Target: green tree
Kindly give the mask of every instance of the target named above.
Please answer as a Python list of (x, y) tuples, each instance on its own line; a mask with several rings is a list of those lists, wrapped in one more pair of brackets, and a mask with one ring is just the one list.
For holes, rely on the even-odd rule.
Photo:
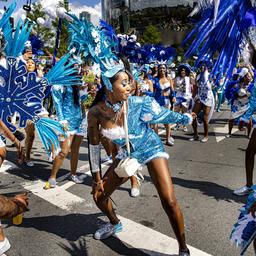
[(150, 25), (145, 28), (145, 31), (140, 38), (140, 42), (143, 44), (155, 44), (160, 43), (161, 40), (160, 33), (157, 29), (156, 26), (152, 25)]
[[(58, 17), (56, 20), (52, 22), (53, 27), (49, 28), (36, 24), (33, 28), (34, 30), (44, 43), (45, 48), (51, 53), (53, 53), (55, 46), (56, 33), (58, 25)], [(69, 33), (68, 35), (67, 25), (65, 21), (62, 21), (62, 26), (60, 38), (58, 53), (58, 57), (60, 57), (66, 53), (66, 51), (67, 53)], [(46, 20), (47, 20), (47, 17), (43, 10), (43, 8), (41, 4), (37, 2), (36, 2), (32, 4), (32, 8), (34, 10), (27, 15), (30, 20), (35, 22), (36, 23), (38, 18), (40, 17)], [(63, 0), (59, 2), (59, 6), (65, 6)]]
[(42, 17), (40, 18), (46, 19), (46, 16), (44, 12), (43, 11), (42, 5), (39, 3), (33, 3), (32, 6), (32, 12), (28, 13), (27, 17), (32, 21), (35, 22), (36, 25), (34, 25), (33, 29), (36, 33), (41, 39), (44, 43), (45, 47), (51, 52), (53, 52), (53, 47), (55, 33), (53, 29), (42, 26), (38, 24), (37, 23), (37, 18)]

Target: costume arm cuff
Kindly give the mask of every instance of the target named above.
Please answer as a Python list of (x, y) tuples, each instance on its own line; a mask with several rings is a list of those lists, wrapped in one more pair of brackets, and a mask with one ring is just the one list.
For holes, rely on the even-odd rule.
[(95, 145), (89, 144), (89, 152), (90, 168), (92, 173), (96, 173), (100, 171), (100, 145)]

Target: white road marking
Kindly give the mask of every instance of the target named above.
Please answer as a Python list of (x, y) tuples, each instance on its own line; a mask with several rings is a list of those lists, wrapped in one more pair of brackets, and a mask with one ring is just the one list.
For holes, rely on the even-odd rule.
[[(121, 241), (132, 246), (133, 247), (138, 249), (149, 255), (155, 256), (159, 255), (177, 255), (179, 249), (178, 244), (176, 240), (170, 237), (152, 229), (123, 217), (118, 216), (121, 221), (123, 225), (124, 230), (116, 235)], [(191, 256), (211, 256), (211, 255), (195, 248), (191, 246), (188, 246), (190, 250)]]
[[(25, 189), (30, 191), (37, 196), (58, 207), (64, 210), (70, 210), (73, 205), (80, 203), (84, 203), (85, 201), (84, 199), (73, 194), (67, 191), (66, 190), (68, 186), (69, 188), (71, 183), (69, 183), (69, 181), (67, 186), (58, 186), (58, 184), (55, 188), (46, 190), (44, 189), (45, 183), (44, 181), (38, 180), (37, 181), (27, 182), (21, 184)], [(74, 184), (76, 183), (71, 182)]]
[[(217, 143), (225, 139), (227, 134), (228, 134), (228, 124), (227, 124), (223, 127), (216, 127), (212, 128), (214, 129), (215, 136), (216, 134), (216, 139)], [(238, 130), (237, 128), (233, 128), (232, 131), (232, 133), (236, 133)]]

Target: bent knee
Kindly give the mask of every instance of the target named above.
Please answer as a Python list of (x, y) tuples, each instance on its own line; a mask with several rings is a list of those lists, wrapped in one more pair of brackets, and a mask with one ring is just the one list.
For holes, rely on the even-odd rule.
[(67, 157), (68, 153), (66, 152), (61, 151), (59, 154), (59, 158), (64, 159)]
[(178, 205), (178, 203), (176, 199), (168, 198), (164, 198), (166, 199), (162, 199), (161, 202), (163, 207), (167, 212), (167, 210), (170, 211), (175, 211), (177, 209)]

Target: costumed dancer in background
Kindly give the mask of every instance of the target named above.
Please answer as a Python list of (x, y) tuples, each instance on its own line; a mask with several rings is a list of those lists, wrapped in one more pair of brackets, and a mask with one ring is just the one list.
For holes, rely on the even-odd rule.
[(247, 123), (251, 123), (252, 121), (253, 128), (254, 128), (246, 150), (245, 160), (246, 178), (246, 185), (240, 188), (235, 190), (233, 193), (236, 195), (241, 196), (246, 195), (255, 190), (255, 186), (253, 186), (253, 181), (254, 159), (256, 152), (256, 100), (256, 86), (255, 82), (253, 86), (251, 89), (251, 95), (249, 99), (249, 108), (245, 114), (240, 119)]
[[(33, 122), (29, 120), (28, 119), (25, 129), (24, 129), (26, 134), (25, 141), (25, 151), (26, 155), (25, 160), (27, 166), (32, 167), (33, 167), (35, 162), (31, 161), (31, 152), (33, 144), (35, 137), (35, 127)], [(36, 74), (36, 79), (38, 80), (42, 79), (43, 75), (44, 74), (38, 74), (37, 70), (36, 69), (36, 65), (35, 61), (31, 58), (27, 58), (23, 56), (23, 58), (26, 61), (25, 65), (26, 63), (27, 72), (35, 72)], [(42, 108), (37, 114), (38, 116), (43, 117), (48, 117), (48, 112), (43, 106)], [(25, 47), (24, 54), (22, 55), (24, 55), (32, 53), (32, 48), (29, 44)], [(39, 100), (35, 97), (31, 102), (30, 104), (33, 104), (33, 101), (36, 102)], [(27, 78), (26, 76), (22, 77), (26, 80)]]
[[(212, 116), (214, 109), (214, 105), (215, 103), (210, 81), (210, 76), (207, 65), (207, 62), (202, 62), (200, 68), (200, 73), (197, 77), (196, 81), (196, 85), (194, 95), (194, 101), (195, 103), (193, 109), (193, 113), (194, 111), (197, 115), (199, 114), (202, 109), (203, 111), (204, 136), (200, 141), (204, 143), (208, 141), (209, 122)], [(192, 141), (199, 140), (198, 129), (198, 124), (197, 120), (194, 120), (192, 124), (193, 129), (194, 133), (193, 137), (189, 139)]]
[(52, 96), (58, 120), (65, 128), (68, 137), (62, 139), (61, 150), (58, 155), (54, 159), (53, 165), (50, 177), (45, 185), (45, 189), (55, 188), (57, 183), (56, 178), (58, 172), (70, 150), (71, 154), (70, 164), (71, 170), (71, 174), (70, 179), (78, 184), (83, 183), (83, 179), (76, 175), (77, 168), (79, 156), (79, 151), (84, 137), (87, 133), (82, 128), (82, 120), (83, 122), (79, 87), (78, 85), (66, 86), (62, 86), (54, 85), (52, 88)]
[[(177, 76), (174, 81), (174, 85), (176, 98), (176, 102), (174, 104), (174, 111), (180, 113), (187, 113), (192, 107), (192, 86), (190, 77), (190, 73), (191, 69), (189, 65), (190, 64), (180, 64), (178, 67), (178, 72)], [(187, 132), (187, 128), (185, 125), (183, 128), (183, 132)], [(180, 125), (176, 125), (174, 129), (174, 130), (178, 130)]]
[[(196, 35), (196, 36), (186, 56), (192, 56), (199, 48), (199, 59), (206, 54), (207, 54), (211, 59), (218, 50), (219, 53), (212, 72), (214, 77), (222, 66), (222, 72), (226, 74), (228, 79), (232, 78), (233, 71), (238, 61), (240, 53), (245, 62), (249, 62), (256, 48), (255, 28), (256, 10), (255, 1), (243, 0), (227, 0), (223, 1), (214, 1), (214, 6), (207, 1), (201, 1), (193, 13), (201, 11), (201, 19), (187, 38), (190, 39)], [(256, 231), (255, 204), (255, 192), (249, 196), (246, 206), (243, 208), (238, 221), (235, 225), (230, 237), (237, 245), (241, 246), (241, 250), (240, 255), (244, 255), (249, 245), (255, 238)], [(246, 194), (255, 189), (252, 185), (252, 175), (254, 163), (254, 157), (256, 150), (256, 133), (254, 129), (246, 153), (246, 163), (247, 185), (242, 193)], [(251, 119), (255, 110), (256, 103), (254, 101), (255, 89), (254, 87), (250, 100), (250, 107), (243, 118), (245, 120)]]
[[(172, 97), (174, 92), (174, 89), (173, 80), (168, 77), (167, 74), (167, 68), (165, 64), (160, 64), (158, 67), (158, 76), (154, 78), (153, 84), (154, 82), (154, 97), (156, 101), (157, 101), (159, 105), (169, 109), (171, 108), (171, 101), (172, 99), (175, 103), (175, 97)], [(166, 130), (166, 144), (172, 146), (174, 145), (174, 139), (171, 135), (170, 123), (164, 125)], [(158, 124), (156, 124), (154, 128), (155, 132), (158, 133)]]
[[(23, 22), (22, 19), (18, 21), (15, 30), (12, 27), (9, 19), (17, 4), (13, 3), (7, 10), (0, 21), (0, 27), (4, 36), (5, 45), (4, 52), (7, 57), (1, 58), (0, 73), (2, 84), (0, 92), (0, 118), (13, 133), (17, 129), (8, 118), (11, 117), (17, 112), (19, 117), (18, 127), (25, 128), (28, 120), (33, 122), (48, 155), (57, 153), (60, 148), (56, 132), (65, 135), (62, 125), (55, 121), (50, 119), (38, 116), (39, 113), (42, 109), (42, 101), (45, 96), (43, 92), (46, 86), (58, 84), (68, 86), (74, 83), (80, 83), (80, 81), (76, 75), (75, 70), (72, 66), (74, 62), (70, 59), (70, 54), (63, 56), (59, 62), (48, 72), (46, 76), (42, 78), (38, 78), (35, 72), (28, 72), (23, 59), (22, 53), (25, 47), (25, 43), (27, 42), (32, 29), (32, 24), (28, 21)], [(23, 80), (25, 76), (27, 79)]]
[(221, 76), (221, 78), (219, 79), (213, 79), (214, 84), (213, 91), (214, 96), (216, 104), (217, 104), (216, 108), (216, 112), (221, 112), (220, 106), (224, 103), (225, 99), (225, 76), (221, 74), (217, 74)]
[[(249, 99), (253, 85), (253, 83), (251, 83), (253, 79), (252, 75), (248, 68), (242, 68), (238, 75), (239, 79), (238, 77), (237, 83), (233, 85), (231, 91), (232, 95), (231, 104), (231, 110), (229, 122), (229, 131), (226, 137), (230, 137), (232, 133), (232, 129), (234, 124), (234, 120), (236, 119), (240, 119), (245, 113), (249, 108)], [(249, 137), (251, 130), (251, 122), (249, 122), (247, 126), (248, 128), (248, 137)]]
[[(162, 107), (151, 97), (142, 97), (130, 96), (132, 79), (130, 74), (124, 69), (124, 65), (111, 51), (111, 47), (105, 44), (106, 41), (103, 34), (89, 22), (80, 20), (73, 15), (73, 23), (69, 26), (73, 26), (72, 40), (76, 42), (79, 41), (84, 50), (84, 54), (89, 56), (100, 65), (102, 73), (102, 79), (104, 87), (96, 99), (88, 114), (89, 152), (91, 169), (93, 177), (92, 193), (96, 204), (107, 216), (111, 222), (99, 228), (93, 236), (97, 239), (104, 239), (122, 230), (122, 225), (120, 221), (117, 217), (113, 208), (110, 196), (122, 183), (126, 182), (128, 178), (121, 178), (114, 172), (121, 159), (127, 158), (127, 150), (125, 146), (124, 115), (125, 103), (128, 107), (128, 113), (127, 117), (129, 142), (132, 145), (131, 158), (135, 159), (141, 164), (146, 164), (148, 168), (150, 175), (158, 191), (163, 206), (168, 216), (173, 228), (179, 244), (179, 256), (189, 256), (190, 254), (185, 241), (185, 236), (183, 218), (174, 193), (167, 161), (168, 156), (160, 139), (149, 127), (149, 123), (168, 123), (172, 122), (186, 124), (192, 121), (192, 115), (183, 115), (173, 112), (166, 108)], [(102, 178), (100, 169), (100, 133), (112, 140), (120, 146), (120, 150), (114, 162)]]

